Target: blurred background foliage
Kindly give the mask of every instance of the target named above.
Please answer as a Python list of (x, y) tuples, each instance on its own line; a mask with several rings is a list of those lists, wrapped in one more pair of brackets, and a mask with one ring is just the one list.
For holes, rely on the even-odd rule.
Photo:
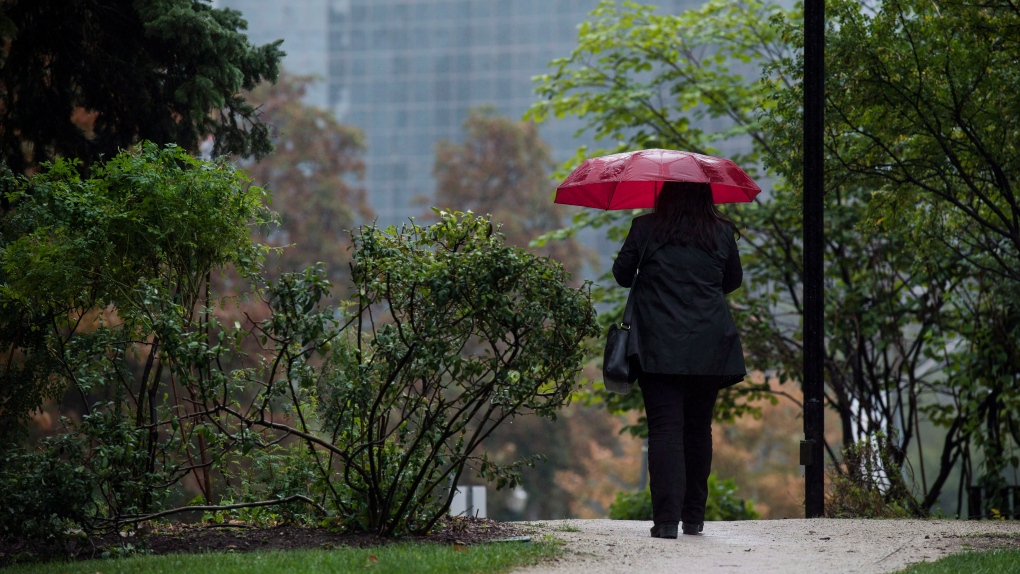
[(293, 271), (320, 263), (325, 265), (328, 279), (339, 287), (350, 281), (350, 230), (363, 222), (371, 222), (374, 216), (366, 198), (366, 190), (358, 184), (364, 173), (364, 136), (358, 129), (341, 124), (329, 111), (301, 103), (307, 88), (315, 79), (284, 74), (273, 84), (263, 83), (244, 96), (258, 111), (260, 120), (269, 127), (268, 134), (274, 148), (273, 153), (259, 160), (235, 158), (255, 184), (272, 190), (272, 208), (278, 215), (278, 225), (259, 227), (255, 240), (280, 250), (273, 250), (266, 260), (267, 277), (274, 278), (282, 271)]

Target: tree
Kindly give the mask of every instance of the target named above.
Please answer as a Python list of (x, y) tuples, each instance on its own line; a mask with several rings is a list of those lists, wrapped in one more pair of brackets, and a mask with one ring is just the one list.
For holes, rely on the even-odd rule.
[(261, 120), (268, 128), (274, 151), (258, 162), (239, 160), (255, 184), (271, 190), (273, 197), (273, 205), (279, 217), (279, 226), (259, 230), (258, 241), (274, 247), (287, 246), (278, 254), (271, 254), (266, 263), (268, 278), (278, 277), (277, 267), (285, 271), (297, 271), (323, 261), (326, 265), (328, 278), (336, 285), (349, 278), (350, 231), (361, 221), (370, 220), (373, 214), (367, 203), (364, 189), (353, 186), (350, 179), (363, 177), (365, 167), (362, 157), (365, 147), (363, 135), (357, 128), (340, 124), (330, 112), (306, 105), (301, 101), (311, 79), (283, 74), (276, 84), (263, 83), (245, 97), (258, 108)]
[[(932, 301), (939, 301), (940, 314), (932, 329), (919, 332), (931, 342), (924, 359), (943, 365), (945, 380), (917, 407), (946, 432), (940, 466), (921, 503), (926, 508), (932, 505), (957, 460), (963, 470), (957, 502), (961, 507), (965, 488), (982, 485), (990, 498), (983, 512), (1002, 507), (1006, 470), (1020, 468), (1020, 422), (1013, 414), (1020, 378), (1020, 332), (1017, 302), (1020, 298), (1020, 205), (1016, 189), (1020, 178), (1020, 134), (1015, 111), (1020, 103), (1015, 55), (1020, 44), (1020, 12), (1014, 2), (934, 4), (910, 0), (896, 0), (869, 9), (855, 2), (834, 3), (827, 40), (827, 167), (833, 180), (854, 181), (873, 190), (863, 227), (883, 233), (910, 230), (906, 241), (912, 257), (911, 272), (928, 276), (927, 288)], [(775, 125), (790, 128), (798, 92), (795, 88), (778, 100)], [(971, 457), (983, 458), (978, 469)]]
[[(871, 212), (872, 221), (891, 226), (909, 226), (921, 233), (922, 255), (931, 260), (944, 259), (947, 253), (960, 258), (976, 269), (988, 271), (1010, 282), (1020, 283), (1020, 197), (1017, 190), (1020, 174), (1020, 121), (1014, 112), (1020, 105), (1015, 55), (1020, 48), (1020, 11), (1014, 1), (994, 0), (990, 3), (954, 2), (944, 6), (912, 0), (897, 0), (868, 11), (862, 3), (835, 3), (827, 52), (831, 52), (828, 92), (832, 118), (828, 127), (827, 150), (833, 154), (837, 171), (874, 188), (878, 199)], [(785, 107), (780, 114), (787, 120), (791, 109)], [(915, 209), (919, 203), (931, 208)]]
[[(437, 184), (436, 202), (440, 207), (491, 215), (511, 245), (526, 247), (538, 236), (561, 227), (565, 217), (562, 208), (550, 202), (555, 188), (549, 178), (553, 165), (548, 145), (540, 138), (536, 124), (526, 122), (516, 122), (497, 115), (493, 109), (482, 108), (471, 111), (464, 125), (466, 136), (461, 145), (444, 140), (437, 144), (434, 172)], [(579, 272), (582, 261), (582, 249), (572, 240), (543, 245), (535, 251), (557, 260), (573, 273)]]
[[(251, 45), (243, 32), (247, 25), (238, 11), (213, 8), (206, 0), (8, 0), (0, 10), (0, 158), (19, 174), (55, 157), (78, 158), (86, 167), (101, 157), (109, 157), (141, 140), (176, 144), (194, 153), (206, 134), (215, 137), (214, 154), (265, 155), (271, 148), (267, 129), (258, 118), (254, 107), (238, 94), (252, 89), (263, 80), (275, 81), (282, 54), (279, 41), (258, 47)], [(90, 124), (87, 131), (74, 122), (84, 119)]]
[[(914, 14), (934, 14), (939, 8), (900, 10), (899, 4), (877, 8), (876, 23), (907, 18), (910, 24), (864, 26), (869, 21), (855, 3), (835, 10), (827, 53), (830, 78), (826, 171), (826, 403), (838, 416), (844, 448), (881, 433), (889, 439), (889, 477), (900, 477), (912, 448), (924, 459), (919, 429), (924, 418), (948, 429), (935, 446), (943, 452), (933, 481), (927, 479), (922, 465), (913, 500), (895, 500), (922, 514), (936, 502), (946, 479), (970, 447), (989, 440), (998, 446), (986, 450), (990, 459), (1011, 461), (1005, 437), (1016, 434), (1005, 410), (1016, 375), (1009, 294), (1016, 289), (992, 285), (991, 275), (1007, 276), (1011, 253), (1010, 195), (993, 187), (996, 172), (1012, 182), (1010, 156), (977, 169), (982, 147), (976, 143), (961, 164), (978, 171), (959, 178), (979, 182), (982, 193), (959, 200), (961, 211), (981, 213), (1005, 232), (996, 240), (973, 235), (986, 223), (978, 222), (954, 235), (963, 221), (899, 183), (921, 182), (950, 192), (955, 160), (947, 138), (901, 136), (948, 124), (950, 117), (931, 117), (910, 102), (929, 91), (936, 95), (984, 93), (998, 104), (991, 94), (1014, 92), (1004, 61), (994, 74), (981, 72), (992, 60), (984, 45), (970, 61), (963, 43), (954, 64), (935, 69), (890, 68), (886, 58), (915, 65), (937, 55), (919, 46), (951, 42), (969, 26), (984, 25), (991, 36), (1008, 10), (991, 11), (1000, 19), (993, 24), (975, 7), (966, 18), (914, 18)], [(533, 119), (576, 113), (597, 135), (624, 142), (620, 148), (673, 147), (711, 153), (742, 137), (746, 145), (726, 153), (749, 167), (763, 161), (773, 188), (751, 205), (731, 207), (727, 213), (742, 227), (745, 285), (732, 301), (750, 366), (785, 380), (799, 380), (801, 364), (800, 102), (799, 15), (759, 2), (711, 3), (677, 16), (659, 16), (641, 5), (604, 2), (580, 28), (578, 48), (538, 81), (541, 100), (528, 112)], [(578, 216), (571, 227), (547, 238), (567, 236), (581, 227), (606, 227), (608, 236), (621, 241), (631, 214), (585, 214)], [(918, 77), (940, 82), (955, 77), (1000, 81), (977, 92), (960, 91), (955, 79), (943, 85), (918, 85)], [(957, 248), (916, 261), (915, 253), (938, 253), (923, 237), (930, 231)], [(1005, 136), (989, 123), (959, 128), (955, 145), (967, 139), (966, 129), (981, 130), (999, 144)], [(601, 397), (613, 411), (640, 408), (639, 397)], [(618, 306), (604, 318), (618, 321), (622, 297), (609, 287), (595, 295)], [(962, 324), (969, 308), (987, 320), (965, 332)], [(888, 46), (913, 41), (924, 57), (905, 57), (911, 50), (888, 50)], [(978, 420), (996, 413), (996, 432), (980, 432)], [(695, 120), (726, 120), (720, 130), (698, 130)], [(884, 146), (898, 153), (915, 149), (908, 159), (874, 155)], [(719, 415), (737, 414), (731, 393), (723, 399)], [(887, 87), (875, 89), (869, 75), (886, 74)], [(914, 116), (914, 125), (897, 125), (893, 117)], [(974, 120), (995, 116), (991, 109), (965, 117)], [(990, 274), (975, 279), (965, 262)], [(846, 123), (850, 115), (870, 121), (867, 125)], [(830, 460), (838, 460), (840, 449), (828, 445)], [(736, 393), (755, 392), (754, 387), (736, 387)], [(926, 25), (927, 38), (912, 29)], [(961, 343), (969, 352), (954, 354)]]

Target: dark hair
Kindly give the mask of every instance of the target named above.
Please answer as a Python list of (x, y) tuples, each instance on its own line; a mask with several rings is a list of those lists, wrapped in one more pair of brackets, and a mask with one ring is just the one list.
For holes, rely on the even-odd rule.
[(735, 226), (718, 211), (713, 201), (710, 185), (706, 183), (682, 182), (669, 181), (664, 183), (655, 201), (655, 219), (653, 235), (656, 241), (663, 243), (678, 243), (682, 245), (692, 245), (711, 253), (718, 249), (718, 234), (720, 226), (726, 225), (735, 230)]

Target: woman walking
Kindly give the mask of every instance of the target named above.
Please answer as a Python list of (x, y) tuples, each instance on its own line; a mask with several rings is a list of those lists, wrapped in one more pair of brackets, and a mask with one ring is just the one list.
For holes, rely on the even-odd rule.
[(637, 269), (641, 278), (632, 294), (634, 305), (628, 353), (643, 396), (648, 424), (648, 464), (654, 523), (652, 537), (677, 538), (680, 525), (684, 534), (699, 534), (703, 527), (712, 454), (711, 420), (718, 390), (741, 381), (746, 373), (741, 344), (724, 295), (740, 287), (742, 271), (735, 239), (736, 228), (715, 209), (709, 183), (665, 182), (656, 200), (654, 213), (635, 218), (612, 270), (620, 286), (632, 287)]

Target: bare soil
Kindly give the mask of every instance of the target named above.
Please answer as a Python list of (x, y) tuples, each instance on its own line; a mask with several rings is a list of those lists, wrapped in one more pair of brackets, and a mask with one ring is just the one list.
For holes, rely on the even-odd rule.
[(179, 553), (228, 552), (311, 549), (330, 549), (340, 547), (365, 547), (404, 542), (456, 545), (469, 545), (520, 536), (523, 530), (515, 523), (505, 523), (483, 518), (460, 517), (444, 520), (434, 532), (426, 536), (385, 537), (361, 533), (339, 533), (329, 529), (298, 526), (280, 526), (268, 528), (257, 528), (239, 523), (216, 525), (176, 524), (109, 534), (79, 540), (50, 543), (34, 540), (20, 540), (0, 541), (0, 568), (16, 563), (50, 560), (86, 559), (140, 552), (157, 555)]

